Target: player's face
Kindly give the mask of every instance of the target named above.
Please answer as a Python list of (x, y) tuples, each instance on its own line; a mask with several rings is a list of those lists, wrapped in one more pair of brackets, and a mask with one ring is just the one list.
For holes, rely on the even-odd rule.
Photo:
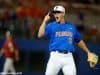
[(62, 20), (63, 18), (64, 20), (64, 15), (66, 15), (62, 12), (56, 11), (58, 12), (54, 12), (54, 16), (57, 22), (61, 22)]

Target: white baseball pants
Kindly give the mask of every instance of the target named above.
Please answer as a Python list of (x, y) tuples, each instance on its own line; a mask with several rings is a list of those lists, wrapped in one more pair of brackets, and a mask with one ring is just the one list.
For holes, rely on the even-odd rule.
[(76, 68), (73, 58), (72, 53), (70, 53), (70, 52), (66, 54), (60, 53), (57, 51), (53, 51), (50, 53), (50, 56), (49, 60), (47, 64), (45, 75), (57, 75), (61, 68), (63, 70), (61, 71), (65, 74), (63, 75), (76, 75)]
[(3, 71), (2, 74), (3, 75), (9, 75), (7, 74), (9, 70), (10, 72), (10, 74), (15, 75), (16, 75), (15, 69), (13, 63), (13, 59), (9, 58), (6, 58)]

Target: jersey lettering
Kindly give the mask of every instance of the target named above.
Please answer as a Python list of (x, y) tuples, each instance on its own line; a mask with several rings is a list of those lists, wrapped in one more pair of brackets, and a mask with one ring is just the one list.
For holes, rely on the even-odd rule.
[(57, 37), (66, 36), (72, 37), (73, 34), (71, 33), (73, 32), (61, 31), (60, 32), (56, 32), (55, 36)]

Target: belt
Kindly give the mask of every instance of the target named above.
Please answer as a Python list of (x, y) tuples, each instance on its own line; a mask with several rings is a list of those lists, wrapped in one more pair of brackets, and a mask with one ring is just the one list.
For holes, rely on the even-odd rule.
[(61, 51), (57, 50), (52, 50), (50, 51), (55, 51), (56, 53), (56, 51), (60, 53), (66, 54), (70, 51), (64, 50), (59, 50)]

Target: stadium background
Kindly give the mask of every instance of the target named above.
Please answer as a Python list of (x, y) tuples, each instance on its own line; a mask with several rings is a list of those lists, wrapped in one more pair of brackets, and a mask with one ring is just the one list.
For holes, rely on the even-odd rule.
[[(0, 49), (2, 46), (5, 38), (4, 34), (6, 30), (10, 30), (11, 31), (16, 42), (19, 48), (20, 54), (20, 61), (17, 63), (15, 63), (15, 67), (17, 72), (23, 72), (24, 75), (44, 75), (45, 70), (47, 61), (49, 56), (48, 47), (48, 39), (47, 37), (39, 39), (38, 37), (37, 39), (37, 35), (39, 27), (43, 19), (43, 18), (52, 7), (57, 4), (61, 4), (65, 6), (66, 10), (66, 20), (71, 22), (75, 24), (78, 30), (82, 33), (83, 37), (83, 38), (86, 42), (88, 46), (91, 50), (92, 51), (96, 53), (100, 56), (100, 0), (0, 0)], [(86, 60), (86, 54), (80, 49), (76, 47), (76, 51), (74, 54), (77, 68), (78, 72), (78, 75), (99, 75), (100, 73), (100, 61), (98, 64), (95, 69), (90, 69), (88, 64)], [(5, 58), (3, 55), (0, 59), (0, 72), (2, 72), (3, 65), (5, 60)], [(62, 75), (62, 73), (58, 74), (61, 75)]]

